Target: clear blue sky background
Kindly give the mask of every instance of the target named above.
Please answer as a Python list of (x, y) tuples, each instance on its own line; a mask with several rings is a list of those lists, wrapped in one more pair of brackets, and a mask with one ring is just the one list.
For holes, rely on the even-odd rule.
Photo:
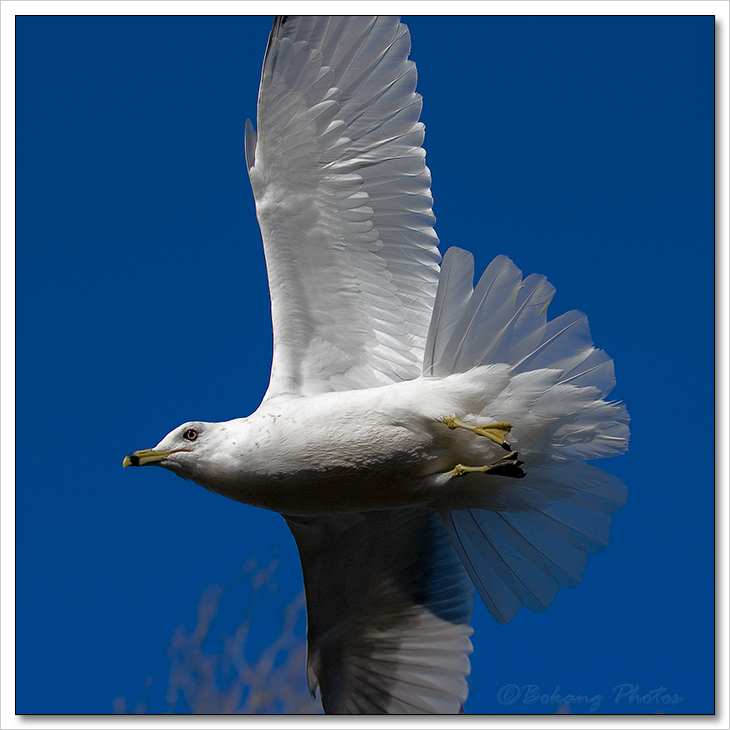
[[(17, 713), (107, 713), (115, 696), (140, 699), (145, 676), (166, 679), (166, 650), (177, 623), (193, 624), (198, 596), (209, 583), (230, 580), (248, 557), (280, 554), (279, 594), (282, 603), (301, 588), (294, 541), (280, 516), (225, 500), (159, 469), (121, 470), (123, 455), (152, 445), (185, 419), (226, 420), (255, 411), (267, 384), (271, 353), (269, 304), (263, 256), (243, 154), (244, 121), (254, 116), (259, 76), (270, 17), (19, 17), (17, 34)], [(629, 503), (615, 519), (610, 549), (590, 559), (582, 586), (562, 591), (543, 615), (523, 610), (506, 628), (495, 623), (480, 603), (475, 610), (473, 668), (467, 713), (555, 712), (556, 703), (500, 705), (497, 691), (506, 684), (537, 685), (542, 693), (602, 695), (601, 712), (713, 712), (713, 16), (697, 17), (407, 18), (424, 106), (427, 151), (441, 241), (474, 251), (479, 271), (497, 254), (507, 253), (525, 273), (543, 272), (557, 288), (551, 316), (577, 307), (588, 314), (595, 342), (615, 359), (618, 384), (613, 395), (627, 403), (633, 421), (630, 453), (602, 465), (629, 484)], [(641, 694), (663, 687), (682, 700), (670, 706), (615, 703), (614, 686), (636, 684)], [(275, 611), (260, 617), (263, 626), (280, 619)]]

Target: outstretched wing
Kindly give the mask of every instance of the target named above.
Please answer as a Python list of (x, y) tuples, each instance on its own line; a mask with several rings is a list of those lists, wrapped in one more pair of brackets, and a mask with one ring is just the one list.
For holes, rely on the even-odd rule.
[(472, 597), (474, 591), (436, 511), (413, 508), (321, 517), (286, 517), (298, 546), (303, 569), (308, 619), (308, 682), (313, 695), (319, 686), (325, 712), (339, 714), (458, 713), (468, 693), (466, 678), (470, 670)]
[(286, 16), (275, 19), (264, 61), (258, 104), (258, 133), (247, 124), (246, 154), (267, 261), (274, 333), (274, 358), (267, 398), (369, 387), (419, 376), (437, 284), (439, 260), (430, 192), (430, 175), (422, 148), (425, 127), (420, 123), (421, 97), (415, 93), (416, 67), (408, 58), (410, 43), (409, 30), (394, 17), (308, 17)]

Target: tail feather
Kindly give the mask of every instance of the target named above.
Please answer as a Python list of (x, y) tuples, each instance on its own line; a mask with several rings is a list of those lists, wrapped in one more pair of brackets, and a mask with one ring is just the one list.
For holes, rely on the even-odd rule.
[(579, 387), (583, 385), (590, 385), (597, 388), (600, 397), (605, 398), (615, 386), (615, 378), (613, 360), (601, 349), (592, 349), (586, 357), (570, 370), (565, 373), (559, 382), (573, 385)]
[(445, 358), (446, 348), (452, 339), (462, 339), (467, 323), (463, 315), (464, 310), (468, 307), (473, 293), (474, 261), (472, 255), (466, 251), (455, 247), (447, 250), (442, 261), (438, 288), (425, 349), (423, 371), (425, 375), (442, 376), (452, 372), (451, 361)]
[(541, 342), (514, 363), (514, 372), (522, 372), (546, 367), (559, 368), (564, 372), (561, 382), (570, 382), (574, 385), (591, 385), (597, 388), (601, 397), (605, 397), (615, 385), (613, 362), (604, 351), (593, 348), (587, 317), (579, 311), (570, 311), (546, 324)]
[[(458, 341), (453, 340), (448, 344), (452, 357), (451, 372), (461, 372), (481, 364), (490, 350), (494, 348), (509, 326), (510, 321), (513, 317), (521, 282), (521, 273), (506, 256), (498, 256), (488, 266), (474, 290), (470, 308), (464, 312), (466, 326)], [(500, 360), (490, 360), (495, 363)]]
[(511, 422), (510, 442), (525, 461), (526, 478), (518, 480), (493, 475), (469, 474), (459, 478), (470, 484), (474, 507), (441, 511), (442, 520), (462, 562), (489, 611), (501, 623), (509, 622), (522, 605), (539, 612), (549, 607), (560, 587), (575, 587), (582, 579), (588, 554), (601, 551), (608, 543), (612, 513), (624, 507), (627, 490), (620, 480), (582, 461), (620, 454), (628, 443), (628, 415), (623, 405), (602, 400), (615, 384), (612, 360), (602, 350), (594, 349), (586, 316), (576, 310), (547, 321), (547, 309), (555, 290), (543, 276), (532, 275), (523, 280), (519, 269), (505, 256), (496, 257), (473, 289), (473, 259), (467, 252), (451, 248), (445, 255), (424, 362), (424, 374), (441, 376), (499, 362), (511, 366), (509, 383), (490, 401), (482, 417)]
[(581, 582), (589, 553), (601, 552), (608, 543), (612, 513), (622, 508), (627, 491), (621, 481), (597, 468), (582, 463), (572, 463), (563, 470), (535, 468), (512, 490), (522, 494), (522, 505), (514, 508), (453, 510), (442, 514), (444, 524), (465, 567), (487, 608), (499, 623), (508, 623), (523, 605), (536, 612), (546, 610), (551, 604), (560, 587), (574, 587)]
[(542, 343), (547, 322), (547, 308), (555, 293), (554, 287), (547, 281), (546, 277), (533, 274), (526, 278), (518, 292), (516, 313), (502, 332), (499, 340), (495, 341), (489, 350), (481, 355), (479, 364), (489, 361), (507, 361), (513, 363), (526, 356)]

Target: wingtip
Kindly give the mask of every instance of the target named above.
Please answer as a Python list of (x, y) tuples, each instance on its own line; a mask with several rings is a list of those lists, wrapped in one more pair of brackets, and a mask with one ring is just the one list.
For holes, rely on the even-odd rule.
[(273, 43), (279, 36), (283, 27), (290, 16), (284, 15), (279, 16), (275, 16), (273, 22), (268, 41), (266, 51), (264, 55), (264, 67), (266, 67), (267, 63)]

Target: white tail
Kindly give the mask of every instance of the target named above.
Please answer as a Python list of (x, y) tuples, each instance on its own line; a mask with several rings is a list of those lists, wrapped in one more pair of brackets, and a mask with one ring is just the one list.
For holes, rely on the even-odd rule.
[(484, 503), (477, 508), (447, 511), (441, 515), (454, 545), (488, 610), (501, 623), (508, 623), (523, 604), (535, 612), (548, 609), (560, 586), (575, 586), (581, 581), (588, 553), (601, 551), (608, 543), (611, 514), (621, 509), (626, 500), (626, 488), (620, 480), (582, 461), (613, 456), (626, 450), (628, 439), (628, 415), (623, 405), (603, 400), (615, 384), (612, 359), (593, 346), (586, 316), (573, 310), (548, 323), (546, 310), (555, 290), (543, 276), (532, 275), (523, 280), (519, 269), (505, 256), (496, 257), (473, 289), (474, 258), (467, 251), (451, 248), (444, 257), (424, 359), (423, 374), (439, 377), (498, 362), (510, 366), (510, 381), (480, 416), (512, 423), (510, 441), (524, 462), (524, 479), (470, 473), (461, 478), (480, 481)]

